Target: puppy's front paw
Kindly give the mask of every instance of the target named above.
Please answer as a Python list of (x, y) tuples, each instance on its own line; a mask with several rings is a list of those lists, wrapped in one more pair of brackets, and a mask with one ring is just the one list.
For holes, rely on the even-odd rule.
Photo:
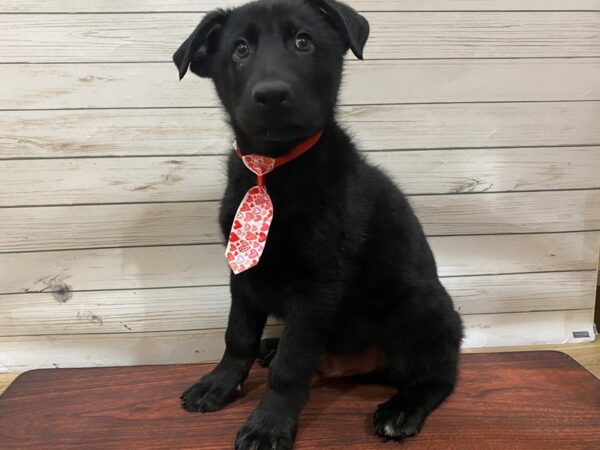
[(389, 401), (378, 406), (373, 417), (375, 429), (376, 433), (382, 437), (394, 440), (401, 440), (405, 438), (416, 434), (419, 432), (424, 420), (424, 414), (420, 408), (413, 409), (404, 407), (396, 402)]
[[(296, 421), (291, 419), (285, 420), (281, 416), (275, 419), (259, 414), (254, 413), (250, 418), (246, 424), (240, 429), (237, 435), (235, 445), (235, 450), (290, 450), (293, 448), (297, 425)], [(261, 419), (256, 419), (257, 416), (263, 418)]]
[(181, 394), (180, 398), (182, 407), (188, 411), (213, 412), (222, 408), (233, 400), (238, 392), (238, 385), (232, 383), (223, 377), (213, 376), (209, 375), (203, 378), (191, 386)]

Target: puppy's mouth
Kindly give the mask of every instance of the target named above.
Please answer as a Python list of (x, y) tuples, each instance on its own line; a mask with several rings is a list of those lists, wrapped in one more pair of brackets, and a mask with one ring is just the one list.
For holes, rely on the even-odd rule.
[(287, 119), (285, 121), (280, 118), (276, 119), (272, 118), (266, 118), (262, 120), (256, 116), (243, 115), (238, 122), (238, 124), (244, 132), (253, 138), (268, 142), (282, 142), (297, 139), (303, 137), (319, 128), (316, 124), (310, 123), (305, 123), (304, 121)]
[(282, 142), (291, 140), (306, 135), (306, 128), (297, 126), (290, 126), (283, 128), (266, 128), (256, 136), (268, 142)]

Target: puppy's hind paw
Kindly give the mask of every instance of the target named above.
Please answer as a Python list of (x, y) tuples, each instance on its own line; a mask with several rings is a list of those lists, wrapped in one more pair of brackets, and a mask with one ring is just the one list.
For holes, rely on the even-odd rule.
[(419, 409), (412, 411), (405, 409), (401, 405), (391, 402), (387, 402), (379, 405), (374, 414), (373, 419), (376, 433), (382, 437), (393, 440), (401, 440), (407, 437), (415, 435), (419, 432), (424, 420), (424, 414)]

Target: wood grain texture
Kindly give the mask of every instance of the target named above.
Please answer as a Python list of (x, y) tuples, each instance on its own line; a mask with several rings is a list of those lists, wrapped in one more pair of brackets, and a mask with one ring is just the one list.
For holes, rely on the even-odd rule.
[[(209, 286), (205, 287), (132, 290), (116, 290), (92, 292), (53, 292), (0, 295), (0, 337), (53, 334), (116, 333), (197, 330), (225, 328), (230, 304), (229, 286)], [(453, 298), (456, 309), (463, 315), (518, 312), (589, 309), (594, 307), (596, 271), (459, 277), (443, 278), (443, 283)]]
[[(600, 46), (596, 45), (600, 39), (600, 12), (532, 12), (507, 14), (500, 12), (436, 12), (414, 13), (392, 12), (365, 12), (372, 30), (365, 53), (367, 59), (429, 58), (562, 57), (600, 57)], [(170, 61), (173, 53), (201, 20), (202, 15), (197, 13), (176, 13), (170, 14), (150, 13), (146, 14), (56, 14), (52, 15), (12, 14), (0, 16), (0, 41), (4, 44), (0, 49), (0, 62), (83, 62)]]
[[(177, 203), (97, 205), (18, 208), (3, 209), (0, 218), (0, 228), (4, 229), (0, 237), (0, 252), (136, 246), (219, 243), (222, 238), (217, 224), (218, 202), (183, 202)], [(526, 195), (516, 193), (416, 196), (410, 200), (428, 235), (458, 235), (539, 232), (591, 231), (600, 229), (600, 190), (554, 191), (531, 192)]]
[[(15, 160), (2, 162), (4, 175), (0, 180), (0, 206), (50, 205), (92, 203), (110, 203), (118, 199), (119, 203), (158, 201), (203, 201), (220, 199), (225, 188), (225, 157), (216, 156), (195, 157), (109, 158), (60, 159), (52, 160)], [(366, 154), (368, 160), (391, 175), (407, 195), (430, 194), (600, 188), (600, 147), (566, 147), (558, 148), (496, 149), (473, 149), (445, 151), (383, 151)]]
[(569, 355), (600, 380), (600, 339), (596, 339), (594, 342), (578, 344), (570, 344), (521, 346), (499, 347), (488, 347), (484, 349), (480, 348), (476, 349), (463, 349), (464, 353), (487, 353), (524, 351), (543, 351), (547, 350), (554, 351), (559, 351)]
[[(550, 58), (546, 59), (495, 59), (347, 61), (340, 99), (341, 104), (377, 104), (434, 102), (600, 100), (600, 79), (596, 75), (600, 70), (600, 60), (593, 58), (570, 59)], [(163, 107), (182, 107), (219, 106), (211, 82), (191, 76), (180, 83), (173, 63), (163, 63), (97, 64), (30, 64), (0, 65), (0, 104), (3, 109)]]
[[(203, 245), (126, 248), (0, 254), (0, 272), (7, 275), (0, 278), (0, 293), (45, 292), (60, 290), (61, 286), (68, 285), (70, 290), (95, 290), (107, 288), (118, 289), (160, 288), (228, 284), (229, 270), (225, 262), (222, 244)], [(429, 242), (435, 255), (439, 274), (445, 276), (474, 275), (576, 270), (595, 270), (597, 263), (597, 250), (600, 232), (574, 233), (519, 235), (462, 236), (430, 237)]]
[[(228, 7), (237, 6), (248, 2), (248, 0), (138, 0), (134, 2), (125, 2), (118, 0), (104, 0), (100, 2), (90, 2), (86, 0), (20, 0), (0, 4), (0, 13), (35, 12), (71, 13), (80, 12), (153, 12), (194, 11), (201, 12), (220, 7)], [(474, 10), (484, 11), (489, 10), (495, 11), (502, 10), (512, 11), (517, 10), (546, 10), (550, 11), (571, 10), (600, 10), (597, 0), (571, 0), (567, 2), (562, 0), (446, 0), (442, 3), (438, 0), (345, 0), (347, 4), (360, 11), (425, 11), (429, 10), (436, 11), (443, 10), (447, 11)]]
[[(22, 371), (37, 368), (120, 366), (143, 364), (162, 364), (216, 361), (221, 357), (224, 349), (224, 329), (220, 329), (158, 332), (75, 334), (0, 337), (0, 372)], [(472, 315), (463, 316), (465, 335), (463, 347), (493, 347), (511, 345), (518, 341), (522, 345), (530, 345), (590, 342), (593, 338), (573, 338), (572, 331), (586, 331), (593, 334), (591, 325), (593, 309), (580, 310)], [(270, 324), (265, 331), (266, 336), (279, 335), (282, 327)]]
[[(600, 101), (593, 102), (519, 103), (494, 103), (356, 106), (340, 107), (338, 117), (342, 125), (352, 132), (362, 150), (425, 149), (436, 148), (484, 148), (488, 147), (600, 145), (600, 129), (597, 125), (600, 114)], [(230, 152), (231, 138), (220, 110), (205, 108), (193, 109), (146, 109), (0, 112), (0, 158), (90, 156), (197, 155), (224, 154)]]
[[(219, 449), (231, 448), (236, 432), (265, 393), (266, 369), (254, 369), (245, 384), (242, 396), (221, 412), (203, 415), (186, 413), (179, 406), (178, 394), (189, 384), (213, 367), (209, 365), (172, 366), (32, 371), (20, 376), (0, 399), (0, 434), (6, 449), (51, 447), (70, 448), (173, 448)], [(403, 444), (407, 448), (431, 449), (443, 447), (449, 449), (566, 449), (573, 450), (593, 448), (600, 437), (600, 382), (567, 355), (557, 352), (466, 354), (461, 359), (460, 381), (454, 394), (431, 415), (421, 433)], [(373, 436), (371, 416), (375, 406), (395, 392), (392, 388), (374, 385), (358, 385), (347, 380), (316, 380), (313, 385), (311, 399), (302, 413), (295, 449), (327, 448), (338, 449), (390, 448), (388, 444)]]

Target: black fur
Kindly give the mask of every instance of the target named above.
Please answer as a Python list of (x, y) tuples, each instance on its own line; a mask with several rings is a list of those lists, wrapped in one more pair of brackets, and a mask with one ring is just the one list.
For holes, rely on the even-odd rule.
[[(366, 163), (346, 133), (336, 124), (334, 110), (342, 72), (343, 56), (348, 49), (361, 58), (369, 30), (367, 21), (352, 9), (332, 0), (261, 0), (233, 10), (210, 12), (173, 57), (182, 78), (188, 70), (213, 80), (242, 152), (280, 156), (321, 128), (325, 132), (313, 149), (266, 176), (266, 184), (274, 204), (275, 214), (264, 253), (257, 267), (230, 278), (232, 301), (226, 336), (226, 352), (217, 367), (182, 394), (182, 406), (189, 411), (216, 411), (232, 400), (258, 354), (260, 337), (269, 313), (284, 320), (284, 330), (274, 356), (270, 347), (269, 391), (237, 435), (236, 449), (291, 449), (300, 413), (308, 397), (311, 378), (323, 353), (352, 353), (376, 346), (386, 352), (385, 382), (398, 387), (399, 393), (378, 407), (374, 415), (375, 432), (386, 438), (400, 439), (418, 432), (427, 415), (452, 391), (455, 383), (462, 326), (451, 300), (438, 279), (435, 262), (422, 229), (406, 198), (382, 171)], [(225, 240), (229, 234), (235, 212), (246, 191), (256, 183), (256, 178), (233, 153), (228, 161), (228, 183), (220, 211), (220, 222)], [(311, 45), (301, 50), (295, 44), (307, 34)]]

